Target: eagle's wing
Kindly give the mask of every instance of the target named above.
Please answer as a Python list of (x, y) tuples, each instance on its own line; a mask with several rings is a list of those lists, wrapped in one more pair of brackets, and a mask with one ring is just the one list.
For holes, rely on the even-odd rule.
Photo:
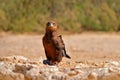
[(65, 57), (70, 58), (71, 58), (66, 52), (65, 45), (62, 39), (62, 36), (61, 35), (56, 38), (58, 39), (53, 39), (53, 42), (57, 51)]

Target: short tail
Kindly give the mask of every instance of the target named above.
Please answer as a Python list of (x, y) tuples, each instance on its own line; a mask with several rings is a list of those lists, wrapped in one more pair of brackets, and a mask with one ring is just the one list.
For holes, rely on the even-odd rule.
[(71, 59), (71, 57), (67, 54), (66, 53), (65, 57)]
[(64, 57), (71, 59), (71, 57), (67, 54), (65, 49), (61, 51), (63, 52), (62, 53)]

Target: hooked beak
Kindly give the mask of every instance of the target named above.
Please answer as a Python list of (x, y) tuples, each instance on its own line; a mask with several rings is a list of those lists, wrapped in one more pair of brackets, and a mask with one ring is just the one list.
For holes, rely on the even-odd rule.
[(52, 23), (51, 22), (49, 26), (52, 27), (55, 25)]

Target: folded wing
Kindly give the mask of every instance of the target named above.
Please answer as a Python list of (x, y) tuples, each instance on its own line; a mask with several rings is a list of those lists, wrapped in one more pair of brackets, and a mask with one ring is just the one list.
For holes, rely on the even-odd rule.
[(62, 39), (62, 36), (61, 35), (57, 37), (58, 38), (53, 39), (53, 42), (57, 51), (60, 53), (58, 54), (63, 54), (61, 55), (70, 59), (71, 58), (66, 52), (65, 45)]

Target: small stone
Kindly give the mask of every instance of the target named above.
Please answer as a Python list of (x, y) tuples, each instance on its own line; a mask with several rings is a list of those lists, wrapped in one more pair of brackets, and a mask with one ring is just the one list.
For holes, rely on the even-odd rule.
[(93, 80), (97, 80), (97, 76), (98, 76), (95, 72), (91, 72), (88, 76), (88, 79)]
[(70, 76), (74, 76), (78, 74), (80, 72), (76, 71), (72, 71), (68, 72), (69, 77)]

